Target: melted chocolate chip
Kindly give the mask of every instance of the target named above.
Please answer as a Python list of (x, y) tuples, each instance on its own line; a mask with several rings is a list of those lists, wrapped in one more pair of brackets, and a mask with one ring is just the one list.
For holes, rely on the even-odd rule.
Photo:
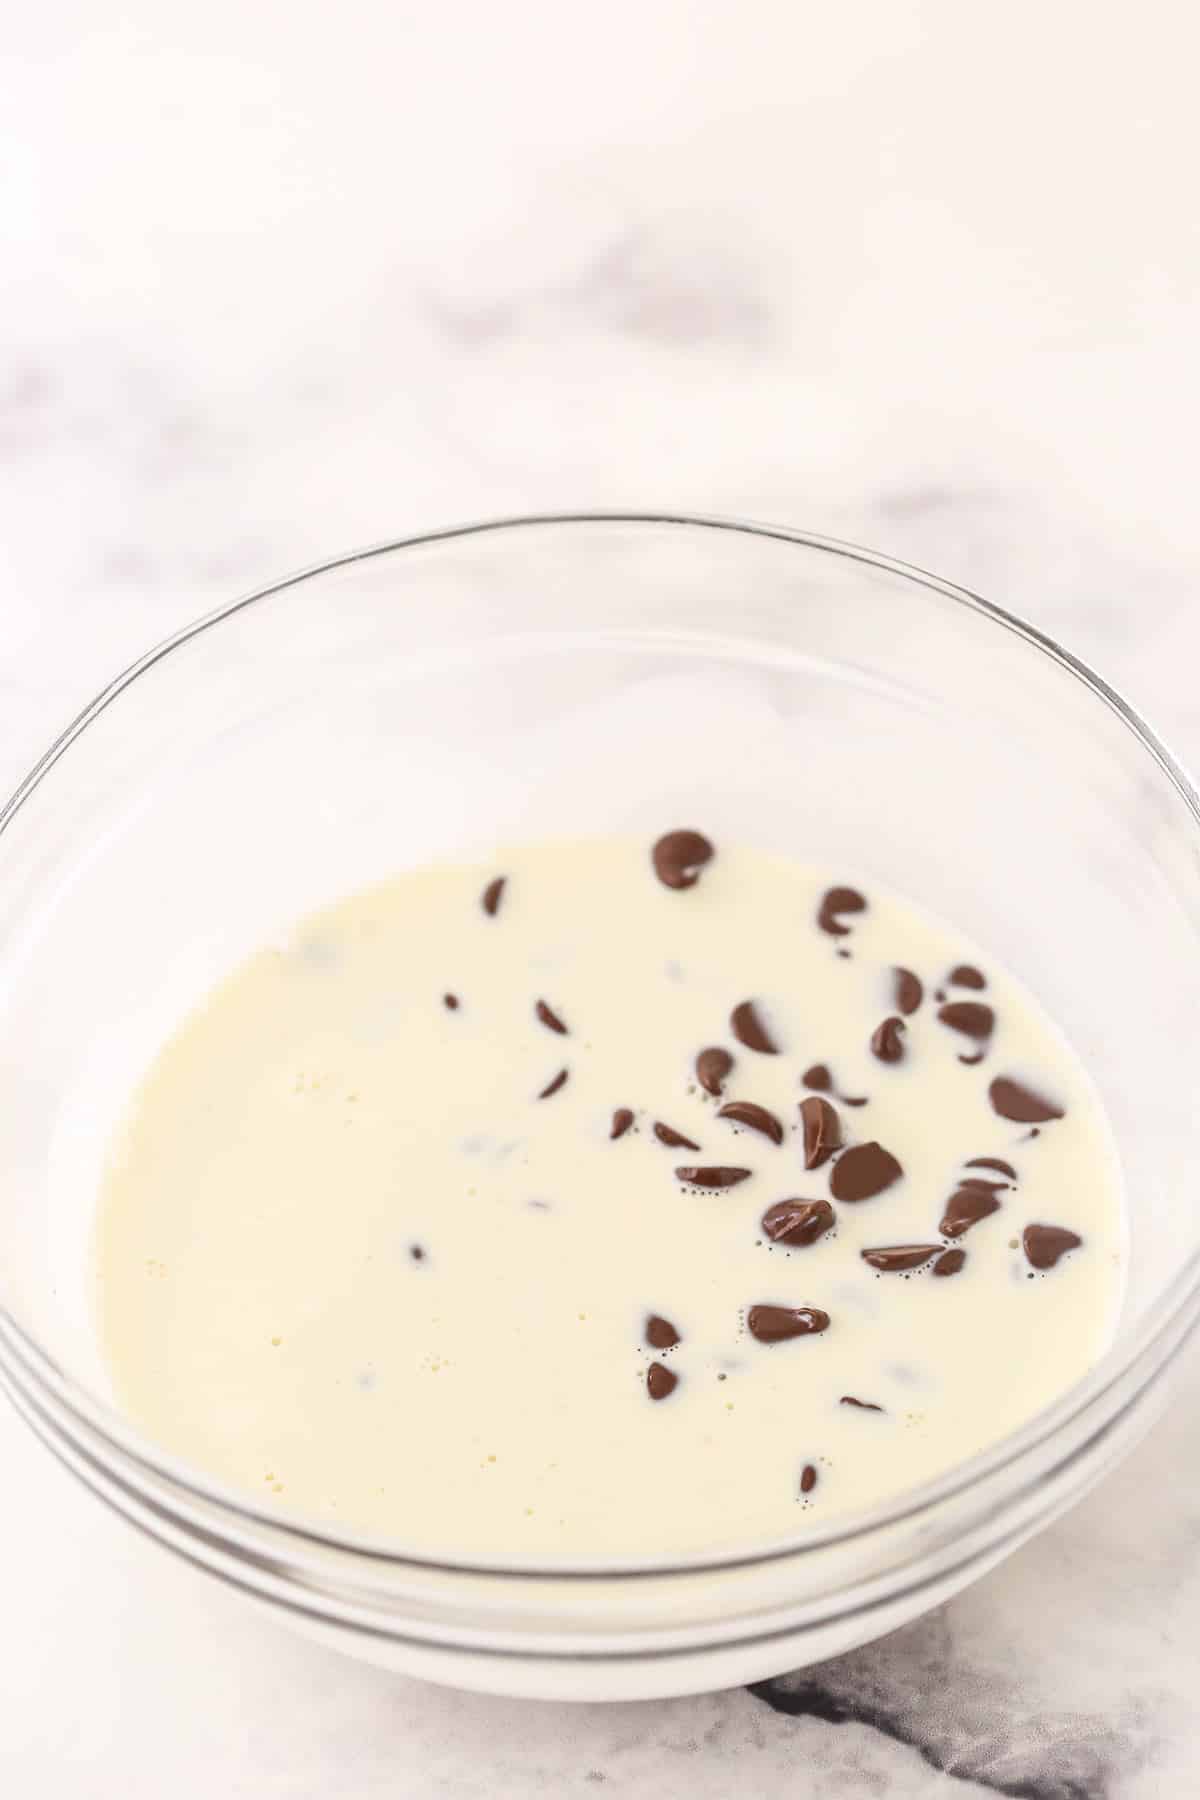
[(831, 936), (847, 936), (851, 928), (841, 922), (842, 915), (859, 913), (866, 908), (867, 903), (863, 895), (853, 888), (839, 886), (830, 889), (823, 895), (817, 915), (817, 922), (820, 929)]
[(991, 1007), (981, 1002), (971, 1001), (953, 1001), (939, 1007), (937, 1015), (940, 1022), (977, 1042), (981, 1042), (989, 1038), (994, 1028), (995, 1016)]
[(568, 1071), (564, 1066), (538, 1095), (539, 1099), (550, 1097), (561, 1089), (568, 1080)]
[(890, 1064), (898, 1063), (905, 1055), (902, 1038), (906, 1028), (902, 1019), (896, 1016), (891, 1016), (882, 1021), (873, 1034), (870, 1041), (870, 1048), (878, 1060)]
[(753, 1172), (747, 1168), (717, 1165), (701, 1166), (688, 1165), (675, 1168), (675, 1174), (678, 1179), (688, 1185), (702, 1188), (721, 1189), (735, 1186), (749, 1177)]
[(746, 1317), (747, 1328), (758, 1341), (770, 1344), (825, 1331), (830, 1323), (829, 1315), (819, 1309), (806, 1307), (792, 1308), (769, 1304), (756, 1304), (749, 1308)]
[(634, 1111), (627, 1107), (616, 1108), (613, 1114), (610, 1131), (610, 1140), (620, 1139), (630, 1128), (634, 1121)]
[(883, 1413), (884, 1409), (881, 1405), (863, 1401), (855, 1396), (843, 1395), (840, 1399), (839, 1404), (851, 1406), (863, 1410), (869, 1410)]
[(697, 1151), (701, 1146), (662, 1121), (655, 1121), (653, 1128), (654, 1135), (660, 1143), (673, 1148), (685, 1148)]
[(1007, 1177), (1014, 1182), (1017, 1180), (1017, 1172), (1010, 1163), (1002, 1159), (986, 1157), (980, 1157), (968, 1160), (964, 1166), (968, 1168), (982, 1168), (994, 1171)]
[(733, 1101), (719, 1108), (718, 1117), (731, 1120), (763, 1134), (777, 1145), (782, 1144), (784, 1132), (782, 1123), (774, 1114), (756, 1103), (745, 1101)]
[(869, 1199), (882, 1192), (902, 1176), (903, 1170), (897, 1159), (877, 1142), (871, 1141), (845, 1151), (833, 1167), (830, 1185), (834, 1198), (849, 1202), (857, 1202)]
[(651, 853), (653, 866), (658, 879), (669, 888), (679, 890), (690, 888), (695, 884), (703, 867), (711, 860), (715, 853), (713, 844), (701, 834), (693, 830), (677, 830), (660, 837), (654, 845)]
[(741, 1003), (733, 1009), (730, 1021), (734, 1036), (748, 1048), (762, 1054), (777, 1055), (779, 1050), (767, 1030), (752, 1001), (747, 1000)]
[(950, 973), (947, 979), (949, 985), (982, 991), (987, 985), (985, 976), (975, 967), (963, 964), (955, 967)]
[(957, 1274), (964, 1267), (968, 1253), (962, 1248), (954, 1247), (944, 1250), (937, 1258), (932, 1267), (932, 1275), (940, 1277), (948, 1277)]
[(681, 1336), (677, 1329), (670, 1321), (659, 1315), (649, 1315), (646, 1320), (644, 1333), (646, 1343), (655, 1349), (664, 1350), (672, 1348), (681, 1341)]
[(568, 1028), (561, 1018), (554, 1012), (544, 1000), (539, 999), (536, 1004), (535, 1011), (537, 1019), (549, 1029), (559, 1034), (567, 1034)]
[(807, 1246), (815, 1242), (833, 1227), (835, 1218), (832, 1206), (825, 1200), (806, 1201), (798, 1199), (787, 1199), (771, 1204), (763, 1214), (760, 1222), (763, 1233), (770, 1241), (795, 1246)]
[(922, 1003), (924, 991), (922, 983), (914, 972), (898, 965), (893, 970), (893, 986), (895, 1005), (901, 1013), (907, 1016), (916, 1012)]
[(1063, 1110), (1010, 1077), (997, 1077), (990, 1085), (988, 1092), (993, 1109), (1002, 1117), (1018, 1123), (1037, 1124), (1063, 1118)]
[(481, 900), (482, 908), (488, 916), (495, 916), (498, 910), (506, 884), (506, 878), (502, 876), (492, 880), (484, 890)]
[(811, 1170), (821, 1166), (842, 1144), (840, 1120), (834, 1108), (823, 1096), (811, 1095), (800, 1102), (800, 1110), (805, 1168)]
[(706, 1092), (715, 1097), (723, 1095), (723, 1084), (734, 1065), (734, 1057), (721, 1047), (709, 1047), (702, 1050), (695, 1059), (695, 1070), (697, 1081)]
[(917, 1244), (863, 1249), (860, 1254), (869, 1265), (882, 1272), (902, 1272), (920, 1267), (939, 1251), (938, 1244)]
[(802, 1494), (809, 1494), (817, 1484), (818, 1472), (815, 1466), (810, 1463), (804, 1466), (800, 1478), (799, 1486)]
[(658, 1361), (651, 1364), (647, 1372), (646, 1385), (651, 1400), (660, 1401), (668, 1397), (677, 1387), (679, 1378), (676, 1374)]
[(829, 1092), (833, 1085), (831, 1072), (826, 1065), (816, 1064), (809, 1067), (801, 1077), (801, 1084), (817, 1092)]
[(1025, 1255), (1034, 1269), (1043, 1270), (1054, 1267), (1065, 1253), (1081, 1246), (1082, 1240), (1078, 1235), (1068, 1229), (1040, 1224), (1030, 1224), (1025, 1227), (1022, 1238)]
[(454, 1011), (458, 1009), (460, 1003), (458, 997), (450, 992), (443, 994), (443, 1004), (447, 1010)]
[(1000, 1202), (989, 1188), (982, 1184), (961, 1184), (947, 1202), (939, 1227), (940, 1232), (945, 1236), (957, 1239), (983, 1219), (1000, 1209)]

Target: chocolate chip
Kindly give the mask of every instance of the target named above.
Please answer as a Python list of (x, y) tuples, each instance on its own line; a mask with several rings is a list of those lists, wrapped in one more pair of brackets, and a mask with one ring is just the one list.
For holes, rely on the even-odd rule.
[(443, 1003), (447, 1010), (453, 1011), (458, 1009), (460, 1003), (457, 996), (452, 993), (448, 992), (443, 995)]
[(801, 1494), (809, 1494), (817, 1484), (818, 1472), (815, 1466), (810, 1463), (805, 1465), (802, 1471), (799, 1483)]
[(898, 1063), (904, 1057), (904, 1046), (901, 1038), (906, 1030), (903, 1020), (896, 1016), (890, 1016), (881, 1022), (872, 1035), (870, 1042), (870, 1048), (878, 1060), (890, 1064)]
[(701, 870), (711, 859), (715, 853), (713, 845), (701, 834), (693, 830), (677, 830), (660, 837), (654, 845), (651, 853), (654, 870), (660, 881), (669, 888), (677, 890), (691, 888), (696, 882)]
[(425, 1258), (425, 1250), (420, 1244), (412, 1244), (409, 1248), (409, 1254), (411, 1259), (415, 1262), (422, 1262)]
[(1000, 1209), (1000, 1203), (994, 1193), (982, 1184), (965, 1183), (960, 1186), (947, 1202), (939, 1228), (944, 1236), (958, 1239), (974, 1225)]
[(1035, 1124), (1063, 1118), (1063, 1110), (1010, 1077), (997, 1077), (990, 1085), (988, 1092), (993, 1109), (1002, 1117), (1020, 1123)]
[(488, 916), (495, 916), (500, 905), (507, 878), (501, 876), (492, 880), (484, 890), (481, 901), (483, 909)]
[(655, 1401), (663, 1400), (673, 1392), (678, 1384), (679, 1377), (664, 1365), (657, 1361), (651, 1364), (647, 1372), (646, 1383), (650, 1398)]
[(630, 1128), (634, 1121), (634, 1111), (627, 1107), (616, 1108), (613, 1114), (610, 1131), (610, 1140), (620, 1139)]
[(544, 1000), (539, 999), (536, 1004), (535, 1011), (537, 1019), (551, 1030), (559, 1034), (567, 1034), (568, 1028), (561, 1018), (554, 1012)]
[(809, 1170), (819, 1167), (841, 1146), (841, 1129), (839, 1117), (830, 1102), (822, 1096), (811, 1095), (802, 1100), (799, 1107), (803, 1140), (804, 1166)]
[(833, 936), (846, 936), (851, 928), (841, 922), (841, 915), (860, 913), (868, 905), (863, 895), (852, 888), (839, 886), (830, 889), (823, 895), (817, 915), (817, 923), (821, 930)]
[(831, 1191), (838, 1200), (857, 1202), (871, 1198), (882, 1192), (902, 1176), (903, 1170), (897, 1159), (877, 1142), (871, 1141), (845, 1151), (834, 1166), (831, 1177)]
[(991, 1170), (1006, 1176), (1013, 1181), (1017, 1181), (1017, 1172), (1010, 1163), (1002, 1159), (986, 1157), (978, 1157), (968, 1161), (963, 1165), (968, 1168), (982, 1168)]
[(869, 1410), (883, 1413), (884, 1409), (881, 1405), (864, 1401), (851, 1395), (842, 1395), (838, 1404), (851, 1406), (863, 1410)]
[(924, 990), (921, 981), (914, 972), (898, 965), (893, 970), (893, 988), (896, 1006), (901, 1013), (907, 1016), (916, 1012), (922, 1003)]
[(695, 1059), (695, 1073), (700, 1086), (713, 1097), (720, 1097), (723, 1093), (723, 1082), (734, 1066), (734, 1057), (721, 1047), (709, 1047), (702, 1050)]
[(987, 985), (985, 976), (974, 966), (962, 964), (955, 967), (950, 973), (947, 979), (949, 985), (982, 991)]
[(734, 1035), (748, 1048), (762, 1054), (778, 1055), (778, 1048), (767, 1031), (752, 1001), (744, 1001), (733, 1009), (730, 1022)]
[(772, 1204), (763, 1214), (760, 1222), (763, 1233), (770, 1241), (796, 1246), (806, 1246), (815, 1242), (833, 1227), (835, 1218), (832, 1206), (825, 1200), (806, 1201), (798, 1199), (785, 1199)]
[(1034, 1269), (1043, 1270), (1054, 1267), (1064, 1254), (1081, 1246), (1082, 1240), (1077, 1234), (1064, 1228), (1039, 1224), (1030, 1224), (1025, 1227), (1022, 1239), (1025, 1255)]
[(954, 1001), (941, 1006), (937, 1014), (938, 1020), (952, 1029), (978, 1042), (988, 1039), (994, 1028), (995, 1016), (991, 1007), (981, 1002), (969, 1001)]
[(749, 1177), (753, 1171), (747, 1168), (728, 1166), (682, 1166), (675, 1169), (675, 1176), (687, 1185), (711, 1189), (721, 1189), (735, 1186)]
[(564, 1066), (538, 1095), (539, 1099), (552, 1096), (564, 1086), (568, 1078), (568, 1071)]
[(833, 1086), (831, 1072), (826, 1065), (816, 1064), (809, 1067), (801, 1077), (801, 1084), (817, 1092), (828, 1092)]
[(746, 1316), (747, 1326), (752, 1336), (761, 1342), (770, 1344), (825, 1331), (830, 1323), (829, 1315), (819, 1309), (806, 1307), (792, 1308), (769, 1304), (757, 1304), (750, 1307)]
[(920, 1267), (939, 1251), (938, 1244), (917, 1244), (864, 1249), (859, 1253), (869, 1265), (882, 1272), (902, 1272)]
[(672, 1348), (682, 1340), (677, 1329), (670, 1321), (659, 1315), (648, 1315), (645, 1326), (645, 1342), (655, 1349), (664, 1350)]
[(701, 1147), (695, 1142), (662, 1121), (655, 1121), (653, 1128), (654, 1136), (664, 1145), (674, 1148), (685, 1148), (697, 1150)]
[(782, 1144), (784, 1133), (782, 1122), (774, 1114), (756, 1103), (747, 1101), (731, 1101), (719, 1109), (718, 1117), (731, 1120), (763, 1134), (777, 1145)]
[(931, 1272), (934, 1276), (947, 1277), (957, 1274), (964, 1267), (968, 1253), (962, 1248), (955, 1247), (944, 1250), (934, 1263)]

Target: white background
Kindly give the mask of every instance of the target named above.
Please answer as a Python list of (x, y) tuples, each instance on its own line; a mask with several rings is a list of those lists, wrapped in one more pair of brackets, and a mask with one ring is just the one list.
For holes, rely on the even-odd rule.
[[(448, 1), (432, 5), (221, 0), (80, 4), (10, 9), (3, 33), (4, 200), (0, 206), (0, 777), (6, 788), (111, 670), (199, 610), (322, 554), (438, 521), (579, 503), (743, 512), (849, 536), (932, 567), (1036, 619), (1122, 684), (1184, 756), (1200, 762), (1196, 416), (1199, 398), (1196, 15), (1189, 3), (728, 0)], [(983, 1793), (1037, 1777), (1048, 1800), (1186, 1794), (1200, 1760), (1197, 1454), (1184, 1400), (1141, 1454), (1066, 1522), (917, 1634), (848, 1674), (950, 1775), (868, 1725), (783, 1717), (744, 1693), (646, 1708), (561, 1710), (439, 1695), (309, 1650), (202, 1589), (111, 1522), (0, 1412), (0, 1789), (32, 1796), (459, 1796)], [(1051, 1749), (1076, 1773), (1045, 1775)]]

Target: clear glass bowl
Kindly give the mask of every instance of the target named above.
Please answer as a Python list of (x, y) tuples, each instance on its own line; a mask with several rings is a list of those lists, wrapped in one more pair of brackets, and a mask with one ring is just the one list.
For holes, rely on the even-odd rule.
[[(1197, 1318), (1200, 1214), (1193, 1201), (1194, 1091), (1200, 1048), (1200, 817), (1193, 787), (1145, 725), (1099, 678), (1030, 628), (960, 589), (862, 550), (784, 530), (701, 518), (600, 516), (516, 520), (431, 534), (331, 562), (225, 607), (150, 653), (107, 688), (46, 755), (0, 817), (0, 1045), (5, 1103), (0, 1162), (0, 1375), (32, 1428), (96, 1493), (174, 1551), (295, 1625), (358, 1655), (431, 1679), (510, 1694), (587, 1698), (665, 1695), (755, 1679), (851, 1648), (946, 1598), (1060, 1513), (1135, 1441), (1161, 1401), (1162, 1378)], [(677, 820), (876, 878), (958, 924), (1021, 975), (1072, 1037), (1103, 1092), (1123, 1159), (1131, 1217), (1130, 1285), (1114, 1345), (1089, 1379), (1019, 1433), (928, 1487), (847, 1523), (755, 1544), (670, 1564), (471, 1567), (269, 1513), (146, 1443), (112, 1407), (90, 1324), (85, 1253), (99, 1167), (113, 1116), (169, 1024), (239, 955), (296, 915), (407, 864), (516, 837), (623, 830), (651, 834)]]

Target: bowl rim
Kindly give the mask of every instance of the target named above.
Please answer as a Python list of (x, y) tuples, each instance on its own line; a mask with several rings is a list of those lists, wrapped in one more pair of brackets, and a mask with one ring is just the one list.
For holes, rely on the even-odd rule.
[[(1086, 1376), (1022, 1426), (933, 1479), (902, 1491), (891, 1500), (852, 1512), (842, 1522), (760, 1542), (755, 1547), (702, 1550), (672, 1557), (571, 1559), (513, 1558), (484, 1561), (418, 1553), (396, 1539), (336, 1529), (257, 1505), (242, 1491), (208, 1476), (185, 1460), (155, 1445), (61, 1368), (0, 1302), (0, 1372), (21, 1392), (51, 1396), (84, 1439), (90, 1435), (130, 1464), (135, 1478), (165, 1481), (195, 1501), (217, 1508), (235, 1524), (280, 1535), (319, 1551), (338, 1552), (398, 1569), (481, 1577), (585, 1581), (682, 1576), (758, 1567), (866, 1539), (873, 1533), (916, 1520), (1010, 1469), (1110, 1396), (1134, 1370), (1145, 1370), (1138, 1393), (1156, 1377), (1161, 1362), (1179, 1350), (1195, 1325), (1200, 1291), (1199, 1249), (1186, 1258), (1155, 1306), (1121, 1346), (1107, 1349)], [(156, 644), (111, 679), (51, 743), (0, 810), (0, 839), (58, 761), (123, 692), (173, 652), (260, 602), (328, 573), (395, 553), (482, 536), (594, 525), (666, 528), (730, 533), (778, 541), (845, 559), (932, 591), (1018, 637), (1073, 677), (1133, 735), (1200, 828), (1200, 795), (1182, 766), (1133, 705), (1079, 657), (1016, 614), (914, 564), (838, 538), (772, 523), (679, 510), (586, 509), (493, 517), (406, 534), (313, 563), (209, 610)]]

